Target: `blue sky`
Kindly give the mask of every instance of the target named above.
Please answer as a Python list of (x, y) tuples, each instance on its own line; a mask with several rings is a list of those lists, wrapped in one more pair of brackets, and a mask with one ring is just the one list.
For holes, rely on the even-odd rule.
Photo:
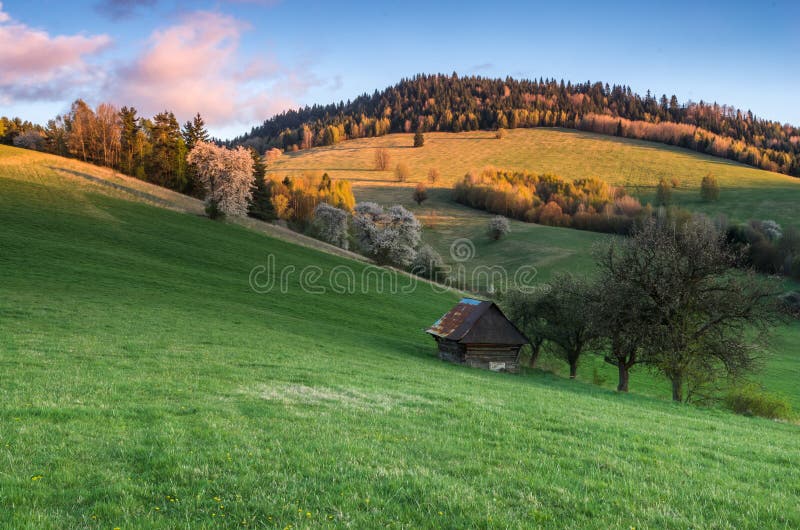
[(275, 112), (297, 105), (343, 100), (390, 85), (417, 72), (475, 74), (496, 77), (553, 77), (576, 81), (597, 80), (630, 85), (637, 93), (676, 94), (680, 101), (705, 99), (748, 109), (762, 117), (800, 125), (800, 2), (629, 2), (605, 3), (576, 0), (568, 4), (527, 2), (315, 2), (268, 0), (186, 1), (182, 0), (97, 0), (66, 2), (4, 0), (0, 12), (0, 115), (18, 115), (41, 123), (64, 110), (78, 96), (94, 103), (105, 101), (136, 106), (144, 115), (171, 108), (183, 120), (197, 110), (207, 117), (213, 133), (225, 137), (243, 132)]

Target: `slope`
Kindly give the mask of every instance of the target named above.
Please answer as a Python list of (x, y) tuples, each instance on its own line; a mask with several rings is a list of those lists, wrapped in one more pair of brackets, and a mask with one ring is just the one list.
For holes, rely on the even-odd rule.
[[(800, 526), (800, 458), (796, 426), (680, 406), (633, 395), (625, 396), (543, 374), (516, 377), (461, 368), (436, 361), (423, 328), (451, 306), (456, 297), (420, 287), (414, 292), (385, 293), (361, 280), (368, 265), (284, 242), (244, 228), (102, 194), (55, 173), (39, 172), (7, 158), (13, 150), (0, 153), (0, 399), (0, 526), (17, 528), (334, 527), (408, 527), (755, 528)], [(310, 288), (325, 283), (300, 279), (299, 271), (310, 265), (323, 273), (350, 267), (355, 273), (355, 293), (317, 292)], [(260, 294), (249, 287), (249, 272), (272, 254), (277, 267), (295, 266), (283, 288)]]

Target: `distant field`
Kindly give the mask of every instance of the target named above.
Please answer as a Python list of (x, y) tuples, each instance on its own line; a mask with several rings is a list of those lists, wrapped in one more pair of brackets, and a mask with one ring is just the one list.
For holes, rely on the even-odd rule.
[[(609, 236), (512, 221), (512, 236), (498, 243), (490, 242), (484, 233), (489, 214), (453, 203), (450, 190), (468, 171), (489, 165), (544, 173), (551, 172), (570, 178), (598, 176), (616, 185), (621, 185), (645, 201), (652, 200), (655, 186), (661, 178), (681, 182), (672, 194), (676, 204), (712, 215), (723, 213), (732, 221), (745, 221), (749, 219), (773, 219), (786, 226), (800, 226), (797, 205), (800, 201), (800, 179), (756, 169), (726, 160), (660, 144), (563, 129), (510, 129), (504, 139), (496, 140), (493, 132), (427, 133), (423, 148), (413, 148), (413, 134), (399, 134), (349, 141), (332, 146), (285, 154), (269, 166), (269, 171), (279, 175), (305, 171), (329, 173), (332, 177), (350, 180), (354, 185), (357, 200), (373, 200), (384, 204), (400, 203), (417, 213), (426, 223), (426, 239), (449, 261), (449, 246), (459, 238), (470, 238), (476, 246), (476, 257), (465, 264), (468, 270), (481, 265), (500, 265), (512, 268), (524, 263), (536, 265), (541, 279), (546, 280), (556, 270), (584, 271), (591, 266), (591, 245)], [(427, 182), (427, 173), (432, 166), (441, 172), (440, 182), (429, 191), (430, 199), (419, 208), (410, 197), (417, 182)], [(709, 172), (716, 176), (721, 186), (721, 200), (713, 204), (702, 203), (699, 196), (700, 181)], [(373, 170), (375, 148), (386, 147), (392, 156), (392, 171)], [(410, 166), (412, 176), (407, 183), (395, 183), (393, 168), (400, 160)], [(474, 288), (488, 287), (479, 282)]]
[[(674, 195), (677, 204), (712, 214), (724, 213), (734, 220), (773, 219), (783, 224), (800, 226), (800, 219), (796, 214), (796, 205), (800, 198), (800, 179), (756, 169), (726, 160), (656, 143), (612, 137), (565, 129), (536, 128), (509, 130), (505, 139), (495, 140), (493, 132), (441, 133), (426, 133), (424, 147), (414, 149), (412, 134), (394, 134), (383, 137), (353, 140), (332, 146), (287, 154), (270, 166), (271, 171), (326, 170), (333, 176), (350, 180), (364, 191), (363, 195), (368, 198), (373, 192), (372, 188), (385, 186), (410, 188), (414, 182), (425, 181), (429, 167), (437, 167), (443, 175), (439, 186), (449, 188), (468, 171), (490, 165), (507, 168), (556, 173), (568, 178), (598, 176), (616, 185), (623, 185), (632, 193), (649, 201), (660, 178), (680, 180)], [(394, 182), (392, 171), (381, 172), (373, 170), (373, 154), (376, 147), (388, 147), (394, 163), (405, 161), (412, 170), (411, 182), (401, 186)], [(699, 181), (709, 172), (716, 176), (722, 188), (721, 200), (712, 206), (699, 200)]]
[[(607, 389), (538, 372), (513, 377), (441, 363), (423, 329), (447, 310), (458, 297), (422, 288), (413, 293), (387, 294), (358, 282), (353, 294), (313, 294), (293, 275), (283, 291), (258, 294), (247, 285), (250, 270), (275, 254), (277, 266), (364, 269), (365, 264), (282, 241), (242, 227), (128, 200), (131, 193), (85, 182), (110, 176), (93, 166), (3, 147), (0, 155), (0, 528), (60, 529), (65, 528), (425, 528), (748, 529), (800, 527), (800, 452), (797, 426), (679, 405), (640, 395), (618, 395)], [(797, 368), (787, 356), (776, 371), (796, 393)], [(143, 193), (178, 201), (145, 183), (127, 182)], [(591, 361), (581, 367), (582, 378), (592, 378)], [(554, 243), (542, 234), (541, 246)]]

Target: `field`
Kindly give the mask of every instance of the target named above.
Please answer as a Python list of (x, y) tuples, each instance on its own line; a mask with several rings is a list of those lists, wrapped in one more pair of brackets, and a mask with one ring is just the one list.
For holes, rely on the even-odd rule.
[[(286, 154), (270, 165), (269, 170), (277, 175), (325, 171), (335, 178), (347, 179), (353, 183), (357, 200), (371, 200), (382, 203), (400, 203), (417, 213), (426, 223), (426, 238), (450, 263), (450, 246), (459, 238), (471, 239), (476, 249), (474, 258), (463, 263), (469, 280), (475, 267), (501, 265), (513, 271), (521, 263), (534, 265), (544, 281), (556, 270), (587, 271), (591, 266), (591, 247), (606, 236), (512, 221), (512, 236), (506, 241), (494, 244), (483, 234), (489, 214), (455, 204), (450, 199), (452, 186), (469, 171), (487, 166), (555, 173), (568, 178), (598, 176), (616, 185), (621, 185), (645, 202), (652, 200), (656, 184), (661, 178), (680, 181), (672, 199), (678, 205), (713, 215), (724, 214), (732, 221), (741, 222), (751, 219), (773, 219), (785, 226), (800, 226), (795, 207), (800, 198), (800, 180), (686, 150), (648, 142), (611, 137), (571, 130), (538, 128), (509, 130), (505, 139), (497, 140), (492, 132), (446, 133), (427, 133), (423, 148), (412, 148), (412, 134), (394, 134), (383, 137), (354, 140), (331, 146)], [(403, 160), (411, 170), (411, 177), (407, 183), (395, 183), (393, 171), (374, 171), (374, 151), (380, 147), (388, 148), (393, 166)], [(419, 208), (410, 197), (417, 182), (426, 182), (429, 168), (438, 168), (442, 179), (429, 191), (430, 199)], [(708, 173), (715, 174), (722, 188), (719, 203), (702, 203), (699, 194), (700, 180)], [(476, 282), (475, 288), (486, 289), (486, 283)]]
[[(287, 528), (349, 527), (432, 528), (450, 527), (631, 528), (779, 528), (800, 526), (800, 452), (797, 426), (673, 404), (639, 395), (618, 395), (605, 389), (541, 372), (512, 376), (462, 368), (439, 362), (423, 329), (447, 310), (458, 296), (422, 285), (413, 293), (388, 294), (358, 280), (365, 264), (282, 241), (242, 227), (122, 198), (131, 194), (90, 180), (114, 178), (88, 165), (4, 147), (0, 149), (0, 445), (0, 528)], [(325, 276), (335, 267), (349, 267), (357, 274), (354, 292), (315, 294), (293, 274), (283, 288), (258, 294), (247, 281), (253, 267), (267, 263), (274, 254), (276, 267), (317, 265)], [(140, 190), (154, 196), (160, 191), (139, 182)]]
[[(426, 226), (424, 237), (447, 260), (454, 273), (462, 273), (467, 287), (478, 290), (501, 289), (504, 285), (499, 276), (488, 275), (487, 267), (504, 267), (506, 283), (514, 282), (514, 272), (524, 265), (535, 267), (534, 282), (546, 282), (555, 272), (591, 273), (593, 269), (592, 248), (613, 236), (511, 221), (512, 234), (498, 242), (491, 241), (484, 232), (490, 214), (452, 202), (450, 189), (467, 171), (488, 165), (556, 173), (570, 178), (597, 175), (649, 201), (659, 178), (680, 180), (680, 185), (673, 193), (678, 205), (713, 215), (724, 213), (733, 221), (771, 217), (786, 226), (799, 226), (795, 207), (800, 198), (800, 180), (682, 149), (641, 141), (616, 138), (577, 131), (539, 128), (510, 130), (504, 139), (496, 140), (493, 132), (447, 133), (426, 133), (424, 148), (412, 148), (412, 134), (349, 141), (337, 145), (284, 155), (269, 167), (277, 175), (303, 171), (327, 171), (331, 176), (352, 180), (357, 200), (372, 200), (386, 204), (400, 203), (418, 214)], [(759, 377), (767, 386), (788, 396), (796, 408), (800, 408), (800, 396), (791, 378), (800, 377), (800, 358), (793, 347), (800, 339), (800, 329), (794, 324), (780, 329), (770, 347), (771, 359)], [(408, 183), (396, 183), (392, 171), (373, 170), (374, 150), (380, 146), (389, 149), (393, 164), (403, 160), (410, 166), (412, 177)], [(429, 193), (430, 199), (420, 207), (410, 199), (416, 182), (425, 181), (430, 166), (441, 170), (441, 181)], [(712, 205), (699, 201), (699, 182), (709, 171), (718, 177), (722, 190), (720, 202)], [(616, 379), (615, 369), (596, 358), (586, 363), (584, 374), (611, 387)], [(666, 391), (665, 382), (646, 373), (636, 374), (635, 391), (663, 397)], [(463, 245), (462, 239), (469, 240), (467, 260), (455, 259), (451, 247)], [(560, 371), (561, 363), (551, 363), (548, 368)]]

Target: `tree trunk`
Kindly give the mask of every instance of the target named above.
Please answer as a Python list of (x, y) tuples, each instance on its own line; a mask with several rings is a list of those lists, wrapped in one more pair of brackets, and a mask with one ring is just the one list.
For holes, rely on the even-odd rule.
[(570, 379), (574, 379), (576, 378), (577, 370), (577, 361), (575, 362), (571, 362), (570, 365)]
[(678, 402), (683, 402), (682, 382), (682, 378), (679, 376), (675, 376), (671, 378), (672, 386), (672, 397), (673, 401)]
[(531, 368), (535, 368), (537, 362), (540, 355), (541, 349), (541, 345), (533, 346), (532, 344), (532, 350), (528, 365)]
[(628, 392), (629, 374), (629, 368), (627, 364), (621, 361), (618, 364), (619, 381), (618, 384), (617, 391), (622, 392)]

